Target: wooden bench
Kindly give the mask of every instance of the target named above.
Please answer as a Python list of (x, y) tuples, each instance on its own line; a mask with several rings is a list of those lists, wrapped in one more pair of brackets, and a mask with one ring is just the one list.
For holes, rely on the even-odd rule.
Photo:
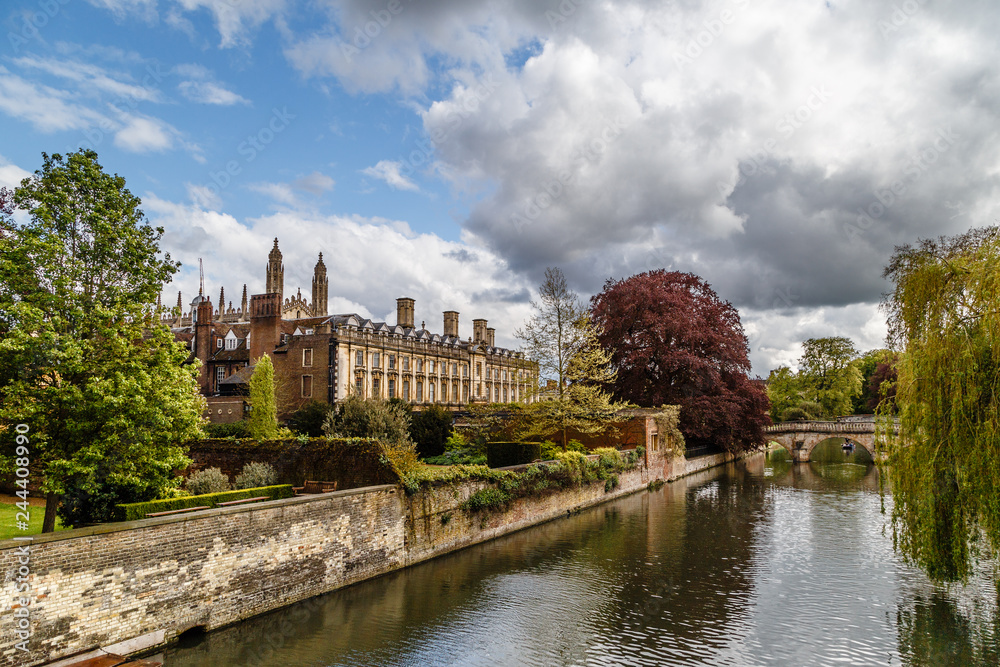
[(261, 496), (250, 498), (230, 501), (217, 503), (217, 506), (220, 507), (236, 505), (254, 502), (264, 500), (270, 499), (270, 496)]
[(315, 494), (326, 493), (336, 491), (337, 487), (337, 481), (330, 482), (306, 480), (304, 487), (293, 487), (294, 495)]
[(210, 506), (199, 506), (195, 507), (152, 513), (148, 513), (145, 515), (147, 518), (171, 515), (175, 514), (191, 512), (199, 510), (210, 509)]

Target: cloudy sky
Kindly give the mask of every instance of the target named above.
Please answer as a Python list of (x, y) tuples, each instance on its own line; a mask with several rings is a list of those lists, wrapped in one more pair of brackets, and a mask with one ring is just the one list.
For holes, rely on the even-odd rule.
[(660, 267), (697, 273), (740, 309), (751, 343), (755, 373), (795, 361), (804, 338), (846, 334), (863, 350), (881, 346), (886, 328), (876, 306), (885, 286), (880, 273), (895, 245), (996, 222), (1000, 88), (997, 50), (1000, 9), (992, 0), (796, 0), (616, 2), (589, 0), (438, 0), (5, 0), (0, 11), (0, 184), (12, 185), (41, 164), (41, 154), (95, 147), (105, 168), (124, 176), (152, 222), (166, 228), (163, 245), (185, 267), (165, 290), (166, 303), (196, 294), (198, 258), (204, 258), (209, 294), (237, 301), (242, 284), (262, 292), (267, 251), (277, 235), (286, 259), (285, 292), (307, 291), (318, 251), (331, 271), (331, 310), (394, 320), (394, 298), (406, 295), (417, 299), (416, 319), (440, 330), (443, 309), (462, 311), (462, 335), (470, 335), (473, 317), (489, 317), (501, 344), (517, 345), (510, 333), (530, 311), (528, 302), (546, 266), (560, 266), (582, 296), (592, 295), (608, 280)]

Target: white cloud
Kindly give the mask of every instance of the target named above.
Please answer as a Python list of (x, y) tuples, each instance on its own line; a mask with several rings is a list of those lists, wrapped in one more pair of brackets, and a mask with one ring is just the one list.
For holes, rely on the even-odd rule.
[(5, 187), (11, 189), (18, 187), (23, 179), (31, 176), (31, 173), (10, 162), (2, 155), (0, 155), (0, 187)]
[(27, 56), (11, 61), (19, 67), (41, 71), (74, 82), (82, 91), (103, 91), (116, 96), (119, 100), (126, 101), (134, 106), (137, 102), (159, 102), (163, 98), (158, 88), (160, 75), (150, 68), (155, 76), (147, 76), (144, 85), (139, 85), (126, 81), (129, 77), (122, 73), (112, 74), (100, 66), (76, 61)]
[(256, 183), (249, 186), (251, 190), (261, 193), (282, 204), (291, 207), (303, 207), (304, 205), (298, 193), (305, 192), (314, 196), (318, 196), (333, 188), (334, 184), (333, 179), (319, 172), (313, 172), (308, 175), (294, 180), (290, 183)]
[(104, 116), (76, 102), (70, 94), (47, 86), (35, 84), (9, 72), (6, 68), (0, 65), (0, 110), (13, 117), (22, 119), (30, 123), (38, 130), (46, 133), (61, 130), (83, 129), (107, 120)]
[(236, 3), (232, 0), (175, 0), (187, 13), (205, 9), (212, 15), (220, 37), (220, 48), (245, 47), (251, 43), (252, 32), (268, 20), (281, 16), (286, 7), (286, 0), (240, 0)]
[(222, 202), (218, 192), (207, 186), (188, 183), (186, 187), (189, 199), (195, 207), (215, 211), (219, 210), (222, 206)]
[(293, 184), (296, 188), (310, 193), (314, 195), (319, 195), (332, 189), (335, 184), (334, 180), (321, 172), (316, 171), (305, 176), (295, 180)]
[(250, 105), (250, 101), (235, 93), (228, 90), (219, 83), (203, 81), (183, 81), (178, 86), (179, 91), (188, 99), (198, 103), (225, 106), (230, 106), (236, 104)]
[(154, 22), (157, 18), (156, 5), (157, 7), (157, 0), (86, 0), (91, 4), (95, 6), (109, 11), (119, 20), (131, 15), (136, 16), (148, 22)]
[(124, 150), (137, 153), (156, 152), (167, 150), (173, 147), (177, 131), (165, 122), (155, 118), (140, 116), (131, 116), (126, 119), (122, 128), (115, 135), (114, 144)]
[(419, 187), (415, 183), (399, 172), (404, 165), (399, 161), (381, 160), (376, 165), (361, 170), (361, 173), (384, 181), (391, 187), (398, 190), (418, 191)]
[(265, 195), (278, 202), (288, 205), (295, 205), (297, 202), (297, 198), (290, 184), (284, 183), (256, 183), (249, 186), (251, 190)]

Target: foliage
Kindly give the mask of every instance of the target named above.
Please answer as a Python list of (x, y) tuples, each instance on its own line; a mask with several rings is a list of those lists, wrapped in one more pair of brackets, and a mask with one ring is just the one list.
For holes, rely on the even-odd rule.
[(786, 413), (793, 408), (797, 408), (803, 400), (796, 373), (790, 368), (786, 366), (782, 366), (776, 369), (771, 370), (767, 382), (767, 391), (770, 404), (769, 413), (772, 421), (776, 422), (787, 421), (800, 417), (789, 418)]
[(248, 436), (255, 439), (273, 439), (278, 437), (277, 409), (275, 395), (274, 367), (270, 357), (264, 354), (256, 362), (249, 383), (249, 400), (251, 408), (247, 421), (247, 428)]
[(845, 337), (828, 337), (803, 341), (803, 354), (799, 361), (799, 383), (806, 400), (816, 402), (822, 407), (822, 418), (830, 418), (853, 413), (852, 400), (861, 393), (862, 375), (857, 362), (858, 352), (853, 342)]
[(365, 399), (352, 394), (339, 404), (336, 411), (329, 415), (324, 426), (324, 431), (329, 437), (377, 439), (382, 450), (381, 455), (401, 479), (420, 465), (415, 446), (409, 436), (410, 412), (397, 402), (392, 402), (381, 399)]
[(472, 448), (463, 448), (461, 449), (450, 449), (446, 451), (441, 455), (424, 459), (424, 462), (431, 465), (487, 465), (487, 457), (476, 450)]
[(541, 447), (540, 443), (522, 442), (492, 442), (487, 445), (487, 458), (488, 464), (492, 469), (529, 463), (541, 459)]
[(555, 460), (558, 454), (564, 451), (575, 451), (583, 453), (587, 452), (586, 447), (582, 445), (579, 441), (574, 439), (569, 442), (565, 448), (562, 447), (558, 444), (548, 440), (541, 443), (541, 450), (540, 455), (543, 460)]
[(290, 415), (287, 421), (287, 425), (293, 433), (305, 435), (309, 437), (319, 437), (323, 435), (323, 427), (327, 418), (333, 410), (333, 407), (326, 403), (315, 400), (311, 400)]
[(44, 166), (15, 190), (14, 205), (26, 214), (23, 224), (1, 213), (4, 228), (0, 238), (0, 424), (30, 424), (33, 466), (48, 497), (46, 530), (52, 530), (59, 494), (74, 490), (98, 498), (127, 488), (154, 487), (163, 494), (175, 486), (173, 470), (188, 466), (182, 443), (200, 435), (204, 402), (198, 391), (195, 365), (183, 365), (189, 353), (160, 322), (153, 306), (164, 283), (168, 283), (179, 266), (158, 249), (163, 229), (151, 227), (121, 177), (105, 174), (92, 150), (65, 155), (43, 155)]
[(965, 580), (986, 546), (994, 554), (1000, 553), (1000, 326), (1000, 229), (990, 226), (955, 237), (919, 241), (918, 245), (898, 247), (883, 275), (895, 284), (882, 303), (889, 323), (889, 341), (894, 349), (905, 350), (897, 367), (896, 400), (899, 411), (899, 436), (894, 439), (888, 414), (880, 423), (880, 440), (887, 448), (893, 504), (892, 516), (895, 544), (905, 558), (923, 568), (935, 581)]
[(269, 464), (261, 462), (248, 462), (244, 466), (240, 474), (237, 475), (233, 484), (233, 489), (243, 489), (276, 485), (278, 482), (278, 476), (274, 467)]
[(264, 496), (268, 496), (272, 500), (294, 497), (294, 492), (291, 485), (273, 485), (275, 486), (259, 487), (206, 494), (156, 500), (146, 502), (122, 504), (115, 506), (115, 521), (129, 521), (145, 519), (147, 514), (204, 506), (210, 507), (216, 507), (218, 503)]
[(232, 487), (229, 479), (217, 466), (193, 472), (187, 479), (185, 485), (187, 490), (193, 495), (199, 495), (229, 491)]
[(518, 438), (545, 437), (560, 432), (562, 446), (567, 447), (569, 428), (585, 434), (605, 433), (623, 420), (618, 414), (627, 404), (613, 399), (605, 389), (614, 383), (616, 375), (609, 352), (600, 345), (598, 328), (576, 294), (569, 290), (565, 277), (558, 268), (549, 268), (539, 289), (540, 301), (531, 303), (536, 312), (515, 335), (525, 343), (525, 352), (531, 358), (538, 361), (541, 377), (556, 379), (556, 392), (526, 406), (524, 428), (518, 433)]
[(498, 511), (504, 508), (510, 503), (513, 498), (511, 493), (502, 489), (494, 487), (486, 487), (475, 492), (462, 504), (462, 508), (470, 512), (478, 512), (486, 510), (494, 511)]
[(591, 298), (591, 310), (602, 347), (608, 351), (617, 375), (612, 385), (616, 397), (644, 406), (676, 405), (680, 407), (680, 429), (689, 447), (709, 445), (732, 451), (753, 449), (765, 444), (764, 427), (769, 424), (767, 396), (762, 386), (749, 377), (750, 366), (748, 345), (737, 310), (718, 296), (704, 280), (691, 274), (658, 270), (606, 283), (602, 292)]
[(409, 432), (411, 438), (415, 444), (419, 455), (423, 457), (440, 455), (444, 452), (446, 443), (451, 435), (453, 428), (452, 424), (454, 419), (450, 411), (439, 405), (432, 405), (412, 413)]
[(507, 441), (517, 439), (518, 435), (524, 431), (527, 417), (524, 404), (516, 403), (489, 403), (487, 404), (470, 404), (468, 408), (469, 418), (465, 430), (466, 434), (466, 440), (478, 447), (485, 453), (485, 444), (492, 440), (500, 440)]
[(892, 352), (891, 356), (877, 363), (873, 372), (868, 376), (866, 390), (864, 394), (868, 399), (864, 409), (868, 413), (875, 413), (881, 408), (883, 412), (887, 411), (893, 413), (897, 412), (897, 407), (895, 398), (898, 375), (897, 367), (899, 360), (897, 355)]
[(248, 428), (248, 424), (245, 420), (231, 423), (210, 423), (205, 425), (204, 430), (208, 438), (245, 438), (249, 437)]
[[(658, 413), (654, 414), (654, 420), (657, 426), (657, 432), (661, 446), (664, 452), (669, 451), (676, 454), (682, 454), (685, 450), (685, 439), (680, 427), (680, 406), (672, 405), (663, 405)], [(639, 445), (644, 451), (644, 447)]]
[(57, 512), (62, 524), (68, 527), (78, 527), (90, 524), (114, 521), (115, 506), (122, 503), (134, 503), (156, 499), (159, 494), (164, 492), (164, 485), (140, 480), (125, 480), (113, 479), (88, 488), (83, 485), (69, 485), (63, 495)]

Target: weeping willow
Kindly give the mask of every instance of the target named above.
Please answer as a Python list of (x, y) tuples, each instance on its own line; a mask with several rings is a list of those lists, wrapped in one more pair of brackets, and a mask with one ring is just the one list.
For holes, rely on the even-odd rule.
[(1000, 228), (990, 227), (898, 248), (883, 275), (896, 285), (881, 304), (887, 315), (891, 347), (903, 352), (899, 361), (896, 400), (899, 410), (898, 435), (887, 414), (880, 420), (879, 433), (893, 499), (892, 524), (896, 550), (936, 581), (966, 581), (976, 561), (1000, 553), (1000, 363)]

